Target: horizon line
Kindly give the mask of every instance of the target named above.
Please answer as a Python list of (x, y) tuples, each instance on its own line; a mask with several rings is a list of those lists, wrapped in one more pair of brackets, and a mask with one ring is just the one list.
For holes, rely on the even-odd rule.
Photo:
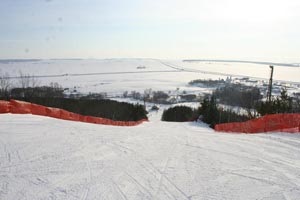
[(288, 62), (290, 63), (280, 62), (265, 61), (257, 60), (252, 60), (232, 59), (169, 59), (167, 58), (163, 59), (159, 58), (139, 57), (134, 58), (130, 57), (114, 57), (110, 58), (16, 58), (0, 59), (1, 62), (32, 62), (46, 60), (107, 60), (128, 59), (145, 59), (152, 60), (180, 60), (183, 62), (224, 62), (245, 63), (253, 64), (270, 65), (279, 66), (296, 67), (300, 67), (300, 62)]

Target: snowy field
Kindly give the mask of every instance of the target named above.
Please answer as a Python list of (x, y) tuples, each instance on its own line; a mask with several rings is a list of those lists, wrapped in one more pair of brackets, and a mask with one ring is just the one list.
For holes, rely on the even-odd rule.
[[(268, 65), (240, 63), (200, 62), (186, 62), (175, 60), (137, 59), (108, 59), (104, 60), (42, 60), (27, 62), (0, 62), (0, 75), (7, 74), (12, 77), (16, 77), (20, 75), (20, 71), (24, 74), (34, 75), (38, 77), (37, 79), (40, 85), (47, 85), (53, 82), (57, 82), (65, 88), (76, 89), (76, 91), (81, 93), (98, 92), (105, 92), (110, 96), (120, 95), (125, 91), (137, 91), (142, 92), (146, 89), (169, 91), (173, 92), (178, 88), (189, 93), (196, 93), (207, 92), (206, 88), (193, 87), (188, 85), (189, 81), (197, 79), (217, 79), (221, 78), (225, 79), (229, 76), (238, 77), (253, 77), (253, 79), (268, 81), (270, 70)], [(283, 82), (295, 82), (300, 84), (300, 67), (275, 66), (274, 79)], [(12, 81), (16, 86), (18, 83), (18, 79), (14, 78)]]
[(217, 133), (202, 124), (196, 123), (168, 123), (159, 121), (160, 113), (152, 113), (148, 122), (136, 127), (114, 127), (66, 121), (37, 116), (4, 114), (0, 115), (0, 154), (1, 158), (0, 167), (0, 199), (16, 200), (21, 199), (144, 199), (221, 199), (238, 200), (267, 199), (274, 200), (285, 199), (298, 200), (300, 195), (300, 134), (272, 134), (242, 135)]
[[(300, 134), (274, 133), (249, 135), (217, 133), (202, 123), (170, 123), (160, 121), (162, 110), (166, 107), (162, 106), (159, 112), (149, 112), (149, 121), (135, 127), (115, 127), (59, 120), (46, 117), (27, 115), (0, 114), (0, 200), (31, 199), (72, 199), (76, 200), (97, 199), (164, 199), (202, 199), (235, 200), (260, 199), (279, 200), (283, 199), (298, 200), (300, 196)], [(110, 59), (106, 60), (44, 60), (25, 62), (0, 62), (0, 75), (9, 74), (14, 85), (17, 85), (19, 73), (34, 75), (42, 86), (56, 81), (65, 88), (72, 88), (82, 93), (97, 92), (106, 92), (114, 97), (126, 91), (143, 91), (147, 89), (168, 91), (185, 90), (191, 93), (207, 92), (207, 88), (189, 86), (188, 82), (195, 79), (218, 79), (233, 75), (237, 77), (252, 77), (257, 80), (268, 79), (270, 71), (269, 66), (256, 64), (238, 63), (187, 62), (170, 60), (138, 59)], [(299, 84), (300, 67), (275, 66), (274, 79), (289, 84)], [(120, 101), (137, 102), (129, 99), (116, 98)], [(197, 106), (194, 102), (187, 105)], [(297, 87), (293, 91), (300, 91)]]

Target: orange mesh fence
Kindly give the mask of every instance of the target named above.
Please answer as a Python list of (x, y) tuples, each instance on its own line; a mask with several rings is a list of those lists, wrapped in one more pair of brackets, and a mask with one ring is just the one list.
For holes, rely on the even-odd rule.
[(292, 133), (296, 133), (300, 132), (300, 125), (299, 127), (291, 128), (281, 129), (281, 132), (287, 132)]
[(255, 133), (266, 132), (266, 126), (265, 117), (261, 117), (263, 118), (259, 118), (247, 121), (248, 122), (243, 122), (249, 127), (248, 129), (249, 133)]
[(32, 102), (31, 107), (31, 112), (34, 116), (35, 115), (47, 116), (47, 110), (46, 112), (47, 107), (36, 104), (33, 104)]
[(11, 108), (10, 103), (11, 102), (5, 101), (0, 100), (0, 113), (9, 113), (10, 111), (10, 106)]
[(10, 100), (10, 103), (11, 107), (10, 112), (14, 114), (31, 114), (31, 103), (19, 101), (14, 100)]
[(80, 115), (75, 113), (70, 112), (62, 109), (60, 109), (60, 119), (75, 121), (79, 121), (80, 117)]
[(138, 121), (132, 121), (128, 122), (120, 121), (112, 121), (114, 120), (99, 117), (85, 116), (67, 111), (62, 109), (47, 107), (40, 105), (16, 100), (4, 101), (0, 100), (0, 113), (26, 114), (30, 114), (37, 115), (46, 116), (64, 120), (77, 121), (90, 123), (99, 124), (118, 126), (135, 126), (140, 124), (143, 122), (148, 121), (147, 119), (143, 119)]
[(86, 117), (87, 119), (87, 116), (81, 115), (79, 115), (79, 121), (82, 122), (87, 122)]
[(61, 110), (57, 108), (55, 108), (47, 107), (46, 110), (46, 114), (47, 112), (46, 116), (54, 118), (58, 118), (59, 120), (61, 117), (61, 113), (60, 115), (61, 111)]
[(286, 132), (295, 133), (300, 132), (300, 114), (273, 114), (271, 115), (266, 115), (262, 117), (244, 122), (236, 123), (230, 123), (218, 124), (215, 126), (215, 130), (221, 132), (245, 133), (252, 133), (273, 132)]
[(71, 113), (72, 121), (80, 121), (80, 115), (76, 113)]

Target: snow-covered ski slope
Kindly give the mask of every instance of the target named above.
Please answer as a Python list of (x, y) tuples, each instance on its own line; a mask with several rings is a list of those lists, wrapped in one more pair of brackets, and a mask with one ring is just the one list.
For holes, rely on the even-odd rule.
[[(139, 59), (109, 59), (95, 60), (97, 59), (83, 60), (40, 60), (23, 62), (9, 61), (0, 61), (0, 75), (8, 74), (12, 77), (17, 77), (22, 73), (36, 76), (40, 85), (46, 85), (52, 82), (57, 82), (66, 88), (72, 88), (76, 87), (76, 91), (83, 93), (96, 92), (105, 92), (112, 96), (123, 93), (125, 91), (143, 91), (149, 88), (156, 90), (173, 91), (177, 88), (190, 92), (199, 93), (203, 88), (188, 86), (189, 81), (197, 79), (214, 79), (225, 78), (232, 75), (238, 77), (253, 77), (256, 79), (264, 79), (268, 81), (270, 70), (268, 65), (248, 63), (224, 62), (212, 62), (208, 61), (202, 62), (185, 62), (177, 60)], [(300, 67), (275, 66), (274, 76), (274, 80), (280, 80), (288, 82), (295, 82), (300, 83), (299, 79), (300, 75)], [(11, 79), (16, 85), (18, 84), (18, 79)]]
[[(238, 199), (300, 199), (300, 135), (280, 133), (250, 135), (217, 133), (203, 124), (197, 123), (169, 123), (160, 121), (162, 109), (149, 114), (149, 121), (135, 127), (119, 127), (98, 125), (60, 120), (41, 116), (0, 114), (0, 200), (33, 199), (72, 199), (76, 200), (99, 199), (192, 199), (227, 199), (231, 200)], [(106, 92), (113, 97), (127, 91), (138, 91), (142, 92), (146, 89), (169, 91), (183, 90), (197, 94), (209, 89), (189, 86), (188, 82), (195, 79), (219, 79), (230, 75), (268, 79), (270, 71), (269, 66), (256, 64), (219, 62), (186, 62), (170, 60), (142, 59), (120, 59), (90, 60), (42, 60), (20, 61), (0, 61), (0, 75), (9, 74), (13, 85), (17, 86), (19, 73), (34, 75), (41, 86), (56, 81), (65, 88), (83, 93), (96, 92)], [(289, 82), (299, 82), (300, 67), (275, 66), (274, 79)], [(121, 101), (130, 101), (127, 99), (117, 98)]]
[(163, 200), (172, 199), (227, 199), (231, 200), (240, 199), (267, 199), (274, 200), (285, 199), (298, 200), (300, 196), (300, 135), (278, 133), (253, 135), (216, 133), (202, 124), (196, 123), (169, 123), (159, 121), (160, 113), (151, 113), (150, 121), (136, 127), (116, 127), (73, 122), (38, 116), (4, 114), (0, 114), (0, 199), (6, 200), (29, 199), (72, 199), (76, 200), (99, 199), (159, 199)]

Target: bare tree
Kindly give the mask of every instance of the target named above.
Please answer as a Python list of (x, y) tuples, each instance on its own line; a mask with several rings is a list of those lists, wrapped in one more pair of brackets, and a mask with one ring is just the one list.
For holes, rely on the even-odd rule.
[(149, 89), (145, 89), (144, 92), (143, 96), (144, 108), (146, 108), (146, 101), (150, 101), (151, 100), (152, 90), (150, 87)]
[(0, 75), (0, 97), (1, 99), (5, 99), (8, 100), (9, 96), (9, 91), (11, 86), (11, 82), (9, 78), (9, 74), (6, 73), (5, 75)]
[(144, 96), (143, 94), (144, 101), (150, 101), (152, 96), (152, 90), (150, 87), (149, 89), (145, 89), (144, 92)]
[(293, 112), (298, 113), (300, 112), (300, 93), (294, 93), (294, 97), (293, 108)]
[(19, 71), (19, 84), (23, 91), (23, 96), (25, 99), (34, 95), (35, 89), (39, 84), (39, 83), (35, 76), (27, 74), (25, 74), (21, 71)]
[(19, 81), (20, 87), (25, 89), (26, 88), (33, 88), (37, 86), (38, 86), (39, 82), (38, 81), (33, 75), (25, 74), (21, 71), (19, 71)]

